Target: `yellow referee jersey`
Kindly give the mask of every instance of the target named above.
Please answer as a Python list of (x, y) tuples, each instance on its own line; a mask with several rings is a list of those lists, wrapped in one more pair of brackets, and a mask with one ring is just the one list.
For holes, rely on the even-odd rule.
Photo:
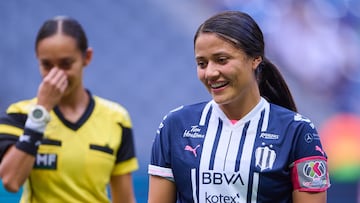
[[(125, 108), (118, 104), (93, 95), (86, 111), (77, 123), (72, 123), (66, 120), (61, 113), (56, 107), (50, 113), (51, 119), (46, 128), (43, 141), (39, 148), (34, 166), (34, 168), (24, 186), (21, 203), (42, 203), (46, 202), (57, 203), (70, 203), (83, 202), (96, 203), (109, 202), (107, 191), (107, 187), (111, 176), (119, 175), (128, 173), (138, 169), (138, 163), (135, 153), (132, 130), (132, 126), (130, 118)], [(36, 103), (36, 99), (16, 102), (8, 108), (6, 117), (0, 117), (0, 140), (8, 140), (0, 144), (0, 153), (3, 153), (7, 147), (15, 142), (17, 137), (23, 133), (23, 126), (25, 122), (27, 113), (31, 106)]]

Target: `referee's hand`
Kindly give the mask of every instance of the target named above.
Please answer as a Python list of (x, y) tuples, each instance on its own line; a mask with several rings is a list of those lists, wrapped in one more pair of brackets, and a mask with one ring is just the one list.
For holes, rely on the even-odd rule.
[(43, 106), (44, 107), (49, 111), (51, 111), (58, 102), (59, 102), (68, 86), (68, 80), (64, 70), (62, 70), (56, 67), (54, 67), (44, 76), (42, 81), (40, 85), (39, 86), (37, 96), (38, 100), (38, 104)]

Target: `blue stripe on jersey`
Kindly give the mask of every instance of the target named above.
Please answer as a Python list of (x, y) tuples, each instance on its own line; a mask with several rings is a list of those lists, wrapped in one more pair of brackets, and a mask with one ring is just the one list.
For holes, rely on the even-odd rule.
[[(255, 192), (256, 195), (258, 191), (254, 191), (253, 186), (254, 180), (254, 173), (257, 173), (255, 172), (253, 173), (249, 173), (249, 177), (248, 188), (249, 190), (247, 194), (247, 202), (251, 202), (252, 196), (253, 194), (251, 193)], [(260, 119), (259, 120), (256, 133), (256, 137), (260, 137), (262, 127), (264, 119), (265, 111), (265, 109), (261, 111)], [(255, 165), (255, 159), (252, 159), (251, 164), (251, 165)], [(253, 152), (254, 154), (254, 151)]]
[(211, 157), (209, 165), (209, 170), (213, 170), (214, 168), (215, 157), (219, 142), (221, 133), (222, 132), (223, 122), (219, 117), (219, 124), (217, 130), (216, 135), (213, 146), (211, 154)]
[(199, 124), (200, 126), (204, 126), (207, 122), (208, 124), (211, 115), (212, 109), (212, 105), (210, 105), (214, 102), (211, 101), (207, 103), (203, 109), (200, 119)]
[(237, 160), (236, 163), (235, 168), (235, 172), (238, 172), (240, 168), (240, 161), (243, 150), (246, 134), (247, 131), (250, 124), (250, 121), (247, 121), (245, 125), (242, 132), (241, 139), (240, 141), (239, 148), (236, 160)]

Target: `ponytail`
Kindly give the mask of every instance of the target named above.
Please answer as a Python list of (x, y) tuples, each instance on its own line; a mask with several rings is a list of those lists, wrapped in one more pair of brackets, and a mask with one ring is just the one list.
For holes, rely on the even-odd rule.
[(249, 14), (238, 11), (224, 11), (213, 16), (206, 20), (198, 29), (194, 37), (194, 45), (200, 33), (213, 33), (230, 42), (237, 48), (242, 51), (248, 56), (254, 58), (260, 56), (263, 58), (263, 62), (256, 68), (255, 75), (257, 79), (260, 92), (260, 95), (270, 102), (297, 112), (297, 109), (295, 103), (287, 85), (277, 67), (264, 57), (264, 52), (265, 46), (263, 34), (258, 25)]
[(291, 110), (297, 112), (297, 108), (291, 93), (283, 77), (277, 67), (267, 59), (265, 58), (262, 62), (257, 68), (255, 73), (258, 81), (258, 85), (260, 90), (260, 95), (270, 102), (286, 108)]

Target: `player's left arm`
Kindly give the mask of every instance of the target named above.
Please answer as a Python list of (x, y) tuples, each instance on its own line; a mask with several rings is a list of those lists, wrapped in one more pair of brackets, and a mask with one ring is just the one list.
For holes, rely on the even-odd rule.
[(294, 190), (292, 195), (293, 197), (293, 203), (305, 203), (303, 202), (310, 203), (326, 203), (327, 201), (327, 196), (326, 191), (320, 192), (303, 192), (296, 190)]
[(111, 189), (112, 203), (134, 203), (136, 202), (134, 193), (133, 188), (132, 177), (131, 173), (128, 173), (128, 174), (112, 176), (111, 177), (110, 183)]
[(304, 202), (311, 203), (326, 203), (327, 199), (327, 190), (330, 186), (329, 174), (328, 171), (327, 156), (321, 144), (320, 136), (312, 122), (308, 119), (302, 118), (298, 127), (296, 135), (296, 140), (292, 156), (294, 161), (291, 165), (291, 172), (293, 188), (294, 189), (292, 195), (294, 203), (300, 203)]

